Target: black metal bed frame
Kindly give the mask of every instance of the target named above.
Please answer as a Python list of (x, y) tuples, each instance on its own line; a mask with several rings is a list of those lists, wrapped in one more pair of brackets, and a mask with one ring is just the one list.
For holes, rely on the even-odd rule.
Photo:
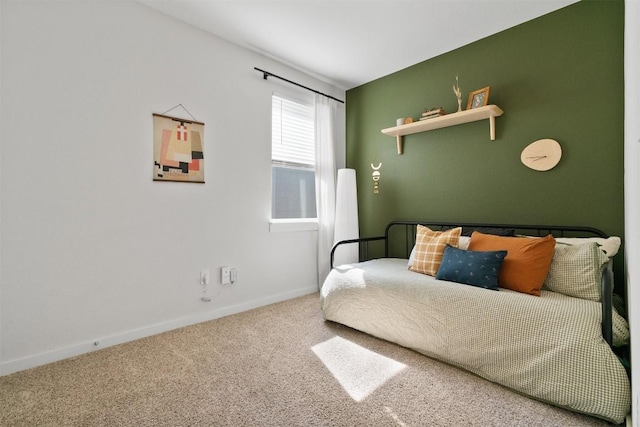
[[(330, 256), (331, 268), (334, 268), (334, 258), (336, 249), (341, 245), (357, 243), (359, 247), (359, 261), (369, 260), (369, 243), (376, 241), (384, 241), (384, 258), (389, 257), (390, 252), (391, 230), (400, 227), (404, 227), (404, 258), (408, 258), (415, 243), (417, 225), (423, 225), (435, 230), (444, 230), (456, 227), (463, 227), (463, 234), (476, 230), (488, 229), (513, 230), (517, 234), (542, 237), (551, 234), (555, 237), (597, 237), (606, 238), (610, 236), (598, 228), (579, 226), (560, 226), (512, 224), (462, 223), (423, 221), (409, 221), (395, 220), (386, 225), (384, 236), (367, 237), (340, 241), (333, 246)], [(613, 279), (612, 260), (606, 266), (601, 279), (602, 299), (602, 330), (603, 338), (612, 346), (612, 325)]]

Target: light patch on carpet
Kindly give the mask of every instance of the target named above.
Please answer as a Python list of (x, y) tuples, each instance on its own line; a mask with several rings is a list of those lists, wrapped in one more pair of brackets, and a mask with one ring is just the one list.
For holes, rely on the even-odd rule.
[(357, 402), (361, 401), (395, 375), (404, 369), (406, 365), (376, 353), (343, 338), (337, 336), (312, 347), (312, 349), (348, 394)]

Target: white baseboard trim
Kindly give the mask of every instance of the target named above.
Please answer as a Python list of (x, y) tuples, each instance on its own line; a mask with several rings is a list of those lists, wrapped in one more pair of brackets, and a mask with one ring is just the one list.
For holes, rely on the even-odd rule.
[(282, 301), (318, 292), (317, 286), (312, 286), (282, 293), (233, 305), (172, 320), (136, 329), (113, 335), (102, 337), (94, 341), (84, 342), (70, 346), (0, 363), (0, 376), (4, 376), (9, 374), (47, 364), (83, 354), (165, 332), (187, 326), (219, 318)]

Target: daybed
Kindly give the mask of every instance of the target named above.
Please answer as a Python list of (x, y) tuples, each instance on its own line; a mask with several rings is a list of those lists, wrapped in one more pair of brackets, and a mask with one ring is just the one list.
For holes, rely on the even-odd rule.
[[(619, 241), (594, 228), (513, 225), (457, 224), (409, 221), (397, 221), (388, 225), (384, 236), (343, 241), (334, 247), (332, 254), (340, 244), (359, 242), (361, 246), (361, 262), (333, 267), (321, 290), (321, 306), (326, 320), (337, 322), (454, 365), (539, 400), (621, 424), (630, 409), (630, 383), (627, 371), (613, 348), (628, 344), (629, 336), (628, 324), (612, 306), (613, 275), (611, 258), (618, 251)], [(366, 260), (368, 244), (377, 241), (384, 243), (384, 257)], [(476, 281), (479, 265), (473, 258), (485, 257), (480, 264), (493, 264), (498, 267)], [(544, 280), (537, 289), (517, 289), (521, 282), (530, 282), (536, 274)], [(413, 271), (426, 257), (438, 267), (429, 273)], [(545, 246), (550, 259), (546, 261), (526, 245)], [(515, 288), (503, 274), (511, 274), (515, 271), (518, 278)], [(432, 243), (449, 239), (442, 250)], [(468, 270), (452, 267), (455, 263), (468, 265)], [(398, 238), (406, 241), (402, 245), (395, 244)], [(499, 263), (487, 257), (501, 258)]]

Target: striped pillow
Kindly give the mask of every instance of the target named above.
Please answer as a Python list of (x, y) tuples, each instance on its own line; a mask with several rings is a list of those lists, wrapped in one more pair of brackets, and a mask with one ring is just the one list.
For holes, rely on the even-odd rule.
[(607, 255), (599, 248), (596, 242), (576, 245), (556, 244), (551, 264), (543, 288), (570, 296), (600, 302), (601, 298), (601, 278), (603, 269), (608, 260)]
[(415, 256), (413, 263), (409, 268), (412, 271), (425, 274), (435, 277), (442, 261), (444, 250), (447, 244), (457, 247), (462, 228), (459, 227), (442, 232), (440, 231), (434, 231), (427, 227), (418, 224), (417, 229), (416, 243), (414, 248)]

